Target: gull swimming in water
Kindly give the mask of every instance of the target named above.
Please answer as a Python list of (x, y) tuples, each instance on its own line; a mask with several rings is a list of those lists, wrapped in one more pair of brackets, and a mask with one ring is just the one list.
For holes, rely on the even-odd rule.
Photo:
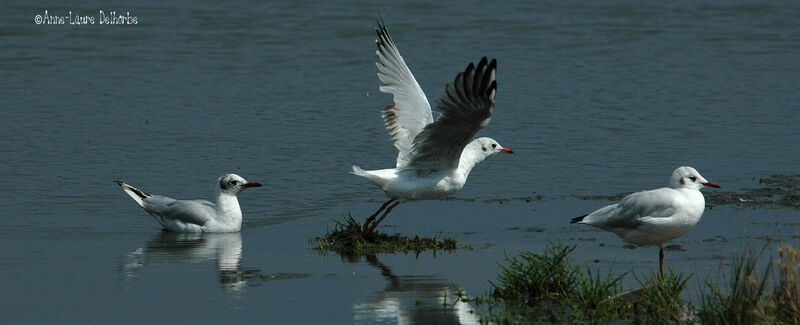
[[(445, 197), (458, 191), (463, 187), (472, 168), (485, 159), (497, 153), (514, 153), (510, 149), (502, 147), (496, 140), (486, 137), (471, 139), (480, 129), (488, 124), (495, 106), (496, 82), (496, 60), (483, 57), (477, 65), (470, 63), (464, 71), (458, 74), (452, 84), (446, 85), (445, 92), (437, 102), (438, 119), (434, 122), (429, 102), (395, 45), (386, 28), (379, 23), (376, 29), (377, 35), (378, 76), (381, 82), (380, 91), (393, 95), (394, 103), (382, 109), (382, 118), (398, 152), (395, 169), (364, 170), (354, 165), (352, 173), (365, 178), (383, 190), (389, 198), (363, 225), (363, 231), (369, 234), (401, 201), (435, 199)], [(383, 215), (375, 222), (375, 217), (385, 209)]]
[(184, 233), (192, 233), (211, 232), (215, 233), (232, 232), (240, 232), (242, 222), (242, 213), (236, 195), (248, 187), (261, 187), (261, 183), (249, 182), (237, 174), (225, 174), (218, 179), (216, 190), (216, 203), (203, 200), (176, 200), (165, 196), (149, 194), (133, 187), (119, 180), (115, 181), (131, 198), (158, 221), (166, 231)]
[(720, 188), (717, 184), (706, 180), (692, 167), (685, 166), (678, 168), (672, 173), (668, 187), (633, 193), (625, 197), (618, 203), (604, 207), (586, 215), (572, 219), (570, 223), (576, 223), (585, 224), (615, 233), (626, 242), (640, 246), (659, 245), (659, 272), (663, 275), (663, 243), (683, 235), (694, 227), (700, 219), (704, 211), (705, 205), (704, 195), (698, 190), (704, 187), (711, 187)]

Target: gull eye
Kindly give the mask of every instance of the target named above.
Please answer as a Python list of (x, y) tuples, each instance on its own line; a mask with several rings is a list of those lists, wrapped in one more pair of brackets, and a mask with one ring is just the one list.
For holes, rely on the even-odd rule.
[(497, 146), (497, 144), (492, 144), (492, 146), (491, 144), (492, 148), (496, 148)]
[(695, 182), (697, 179), (697, 177), (695, 176), (689, 176), (689, 179), (693, 182)]
[(231, 180), (230, 183), (232, 185), (237, 185), (238, 181), (236, 180)]

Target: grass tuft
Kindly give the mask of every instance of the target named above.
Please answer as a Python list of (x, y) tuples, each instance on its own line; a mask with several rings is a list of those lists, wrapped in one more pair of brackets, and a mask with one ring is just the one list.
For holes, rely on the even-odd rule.
[(575, 298), (562, 301), (568, 303), (572, 301), (578, 303), (569, 303), (565, 308), (571, 306), (576, 309), (570, 310), (570, 318), (574, 320), (579, 320), (584, 319), (589, 320), (593, 323), (606, 323), (618, 319), (628, 318), (632, 310), (628, 301), (623, 299), (619, 299), (622, 288), (620, 282), (630, 271), (619, 274), (615, 274), (610, 271), (606, 276), (601, 277), (599, 270), (594, 272), (587, 266), (586, 271), (586, 276), (578, 278), (575, 294)]
[(604, 275), (587, 267), (585, 271), (573, 264), (569, 256), (577, 248), (558, 241), (549, 243), (542, 254), (522, 252), (515, 256), (506, 255), (496, 282), (491, 282), (493, 288), (489, 294), (467, 299), (478, 307), (481, 323), (588, 323), (701, 324), (800, 324), (800, 255), (792, 246), (784, 246), (777, 250), (779, 258), (774, 269), (771, 257), (767, 264), (759, 262), (769, 245), (758, 252), (751, 249), (745, 250), (734, 258), (729, 275), (706, 281), (700, 298), (702, 304), (697, 311), (691, 303), (682, 301), (680, 297), (692, 275), (676, 273), (671, 269), (662, 276), (655, 271), (640, 276), (634, 275), (639, 285), (638, 289), (623, 292), (621, 282), (628, 273), (616, 274), (612, 271)]
[(671, 268), (663, 277), (655, 271), (645, 274), (643, 278), (635, 277), (641, 287), (637, 293), (637, 298), (634, 302), (635, 317), (644, 323), (649, 324), (664, 324), (685, 323), (688, 316), (688, 307), (681, 302), (680, 297), (681, 292), (686, 288), (688, 280), (691, 276), (680, 273), (676, 274)]
[(621, 290), (620, 281), (629, 273), (616, 274), (612, 271), (604, 275), (587, 267), (585, 273), (578, 265), (574, 265), (568, 255), (577, 248), (558, 241), (549, 243), (542, 255), (524, 251), (515, 256), (505, 256), (506, 265), (501, 264), (501, 270), (496, 283), (490, 281), (494, 288), (489, 296), (472, 300), (479, 305), (487, 305), (487, 315), (482, 315), (483, 320), (504, 323), (554, 322), (572, 322), (589, 321), (594, 323), (611, 321), (629, 317), (631, 309), (629, 302), (623, 299), (615, 299)]
[(800, 324), (800, 263), (798, 263), (798, 252), (789, 245), (782, 247), (779, 251), (780, 260), (778, 263), (779, 277), (775, 291), (775, 303), (777, 321), (788, 324)]
[(421, 237), (417, 235), (410, 237), (399, 234), (390, 235), (376, 231), (364, 234), (361, 224), (348, 214), (344, 216), (342, 220), (333, 219), (336, 225), (334, 230), (321, 237), (317, 237), (311, 241), (315, 244), (313, 248), (323, 253), (333, 251), (344, 257), (352, 258), (362, 256), (371, 256), (379, 253), (414, 252), (418, 254), (424, 251), (430, 250), (437, 251), (441, 250), (451, 252), (458, 248), (456, 240), (450, 236), (441, 240), (436, 237)]
[(756, 253), (751, 249), (737, 255), (732, 265), (731, 276), (724, 290), (720, 289), (721, 284), (706, 279), (706, 292), (701, 295), (703, 307), (699, 314), (704, 324), (752, 324), (773, 323), (774, 315), (769, 312), (771, 304), (767, 296), (766, 285), (772, 262), (768, 263), (764, 272), (758, 272), (758, 262), (767, 247), (766, 245), (760, 252)]
[(498, 277), (498, 284), (492, 283), (494, 287), (494, 297), (506, 300), (520, 301), (529, 306), (533, 306), (545, 300), (552, 300), (566, 294), (573, 286), (577, 280), (580, 269), (576, 266), (572, 266), (568, 256), (577, 246), (567, 246), (560, 242), (551, 243), (542, 255), (529, 252), (522, 252), (517, 256), (510, 257), (506, 254), (505, 258), (508, 266), (499, 265), (503, 269)]

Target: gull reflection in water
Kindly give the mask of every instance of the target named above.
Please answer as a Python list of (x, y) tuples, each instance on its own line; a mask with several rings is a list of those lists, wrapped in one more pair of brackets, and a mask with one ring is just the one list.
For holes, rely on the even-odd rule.
[(459, 291), (447, 279), (430, 276), (396, 276), (389, 267), (382, 263), (374, 255), (366, 258), (367, 262), (379, 270), (389, 283), (383, 291), (374, 294), (356, 303), (354, 307), (354, 318), (357, 323), (425, 324), (480, 324), (480, 319), (470, 304), (458, 299)]
[(231, 291), (238, 291), (245, 287), (249, 280), (261, 277), (259, 269), (242, 269), (239, 264), (242, 253), (242, 244), (241, 233), (201, 234), (195, 234), (162, 232), (152, 239), (147, 241), (143, 246), (123, 256), (121, 271), (124, 282), (129, 282), (139, 278), (147, 265), (171, 263), (193, 263), (209, 261), (216, 261), (216, 268), (219, 282), (223, 289)]

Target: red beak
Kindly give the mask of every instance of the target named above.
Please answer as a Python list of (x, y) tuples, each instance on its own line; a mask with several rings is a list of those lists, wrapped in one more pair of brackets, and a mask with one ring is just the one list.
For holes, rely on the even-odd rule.
[(708, 181), (710, 182), (703, 183), (701, 184), (708, 187), (721, 188), (718, 184)]
[(242, 185), (243, 188), (256, 187), (262, 187), (262, 184), (255, 182), (249, 182)]
[(508, 153), (512, 154), (514, 153), (513, 150), (512, 150), (508, 148), (503, 148), (499, 150), (499, 152), (504, 153)]

